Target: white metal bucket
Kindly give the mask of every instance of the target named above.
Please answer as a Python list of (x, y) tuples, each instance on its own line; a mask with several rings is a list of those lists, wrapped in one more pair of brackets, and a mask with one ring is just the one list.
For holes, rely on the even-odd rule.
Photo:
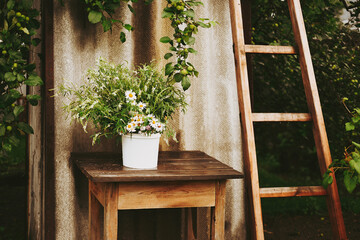
[(151, 136), (147, 136), (139, 134), (133, 134), (129, 135), (122, 135), (122, 147), (123, 165), (127, 167), (141, 169), (149, 169), (156, 168), (158, 163), (159, 141), (162, 134), (152, 134)]

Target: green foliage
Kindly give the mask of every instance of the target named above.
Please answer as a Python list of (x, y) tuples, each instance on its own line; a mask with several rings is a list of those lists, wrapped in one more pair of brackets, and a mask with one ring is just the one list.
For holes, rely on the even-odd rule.
[[(360, 185), (360, 144), (354, 141), (352, 141), (350, 146), (346, 148), (345, 147), (344, 158), (338, 160), (334, 160), (327, 171), (323, 177), (323, 186), (326, 188), (332, 181), (327, 182), (326, 179), (332, 179), (332, 171), (336, 172), (338, 171), (343, 173), (345, 187), (349, 193), (352, 193), (355, 189), (357, 185)], [(359, 131), (360, 127), (360, 108), (355, 108), (353, 112), (350, 112), (352, 116), (350, 121), (345, 124), (346, 131), (351, 133), (351, 139), (359, 141), (360, 135)], [(345, 105), (345, 99), (344, 102)]]
[(198, 76), (199, 72), (195, 69), (194, 65), (187, 61), (187, 59), (190, 53), (197, 53), (191, 46), (195, 44), (195, 39), (194, 35), (198, 32), (198, 27), (209, 28), (217, 23), (213, 21), (209, 21), (209, 19), (201, 18), (199, 20), (195, 20), (195, 14), (194, 7), (204, 4), (199, 1), (167, 0), (168, 6), (162, 11), (162, 18), (169, 18), (171, 21), (171, 25), (174, 29), (175, 32), (171, 38), (167, 36), (161, 38), (160, 42), (170, 44), (170, 52), (165, 54), (164, 57), (166, 60), (175, 55), (178, 57), (173, 66), (172, 62), (167, 64), (167, 68), (166, 75), (173, 79), (176, 82), (181, 82), (183, 89), (187, 90), (191, 85), (189, 77)]
[[(84, 84), (79, 87), (73, 86), (60, 86), (59, 93), (63, 95), (71, 102), (64, 105), (64, 109), (70, 113), (72, 117), (81, 123), (86, 131), (88, 121), (92, 122), (96, 128), (96, 132), (93, 136), (93, 144), (103, 136), (109, 138), (135, 132), (150, 134), (163, 131), (164, 126), (175, 111), (179, 108), (184, 111), (186, 106), (185, 97), (183, 91), (177, 88), (174, 84), (170, 82), (157, 70), (154, 64), (138, 66), (135, 71), (131, 71), (124, 65), (114, 65), (105, 61), (100, 59), (97, 65), (97, 69), (89, 69)], [(173, 131), (167, 126), (167, 136), (174, 136)]]
[[(345, 96), (357, 96), (348, 104), (352, 107), (360, 105), (360, 88), (358, 80), (360, 79), (360, 49), (359, 45), (360, 35), (357, 29), (351, 29), (341, 23), (337, 16), (343, 5), (338, 1), (314, 1), (306, 0), (301, 2), (319, 91), (331, 150), (334, 158), (342, 157), (343, 149), (338, 147), (349, 141), (349, 137), (342, 129), (348, 120), (346, 111), (343, 107), (341, 99)], [(298, 56), (272, 55), (253, 55), (254, 73), (254, 112), (308, 112), (305, 95), (302, 84), (299, 60)], [(258, 123), (255, 127), (258, 154), (260, 165), (263, 158), (267, 157), (265, 153), (269, 151), (279, 164), (273, 171), (285, 172), (290, 175), (297, 174), (314, 177), (318, 176), (319, 171), (317, 162), (312, 130), (310, 124), (292, 123)], [(296, 46), (294, 38), (286, 1), (276, 1), (256, 0), (252, 5), (252, 44), (288, 45)]]
[(30, 104), (37, 105), (41, 96), (33, 95), (27, 95), (21, 91), (21, 86), (35, 86), (42, 85), (42, 80), (34, 73), (35, 65), (28, 62), (30, 52), (29, 50), (31, 45), (37, 45), (40, 40), (33, 37), (40, 25), (36, 18), (39, 14), (37, 10), (31, 7), (32, 2), (24, 0), (10, 0), (8, 1), (2, 1), (0, 5), (0, 99), (0, 163), (8, 161), (9, 157), (19, 146), (23, 135), (33, 133), (33, 129), (25, 122), (22, 116), (25, 107), (20, 103), (27, 99)]

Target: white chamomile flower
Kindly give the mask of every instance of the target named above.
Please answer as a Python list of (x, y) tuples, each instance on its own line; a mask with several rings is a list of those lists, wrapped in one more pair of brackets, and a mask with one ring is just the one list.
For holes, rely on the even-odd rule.
[(138, 115), (136, 115), (131, 118), (131, 122), (136, 122), (138, 118)]
[(157, 127), (158, 120), (155, 118), (154, 118), (149, 122), (152, 127), (155, 128)]
[(145, 126), (141, 126), (140, 129), (140, 131), (144, 132), (146, 129), (146, 127)]
[(115, 77), (114, 80), (117, 81), (119, 80), (119, 77)]
[(136, 120), (137, 125), (138, 124), (142, 124), (144, 121), (142, 117), (140, 115)]
[(163, 126), (165, 125), (159, 122), (157, 123), (155, 128), (157, 132), (162, 132), (163, 131), (165, 126)]
[(146, 104), (141, 102), (140, 102), (137, 104), (140, 109), (143, 110), (146, 106)]
[(151, 120), (152, 120), (156, 117), (152, 114), (147, 114), (149, 115), (145, 116)]
[(121, 111), (122, 106), (120, 102), (117, 107), (119, 111), (120, 109)]
[(136, 96), (135, 92), (131, 91), (133, 90), (129, 90), (125, 92), (126, 99), (130, 101), (134, 101), (136, 100)]
[(136, 132), (135, 127), (133, 123), (128, 123), (126, 129), (128, 132), (135, 132), (135, 130)]

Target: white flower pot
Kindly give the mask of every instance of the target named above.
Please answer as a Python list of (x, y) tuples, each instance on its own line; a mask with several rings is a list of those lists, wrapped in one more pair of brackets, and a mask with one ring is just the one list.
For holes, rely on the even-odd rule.
[(139, 134), (131, 134), (127, 135), (122, 135), (122, 147), (123, 165), (130, 168), (147, 169), (156, 168), (158, 163), (159, 141), (162, 134), (152, 134), (151, 136), (147, 136)]

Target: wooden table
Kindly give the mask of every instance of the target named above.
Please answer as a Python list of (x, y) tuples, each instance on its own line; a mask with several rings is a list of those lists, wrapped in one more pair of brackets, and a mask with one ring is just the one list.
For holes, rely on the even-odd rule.
[[(181, 208), (211, 207), (211, 219), (212, 239), (220, 240), (224, 238), (225, 214), (225, 185), (226, 179), (242, 178), (243, 174), (200, 151), (184, 151), (180, 152), (159, 152), (159, 164), (157, 169), (147, 170), (140, 170), (123, 167), (121, 163), (121, 155), (108, 153), (72, 153), (71, 157), (89, 181), (89, 239), (101, 239), (103, 233), (103, 238), (109, 240), (117, 240), (118, 228), (118, 210), (133, 209)], [(188, 239), (194, 239), (192, 217), (187, 217)], [(101, 233), (100, 221), (101, 205), (104, 209), (104, 232)]]

